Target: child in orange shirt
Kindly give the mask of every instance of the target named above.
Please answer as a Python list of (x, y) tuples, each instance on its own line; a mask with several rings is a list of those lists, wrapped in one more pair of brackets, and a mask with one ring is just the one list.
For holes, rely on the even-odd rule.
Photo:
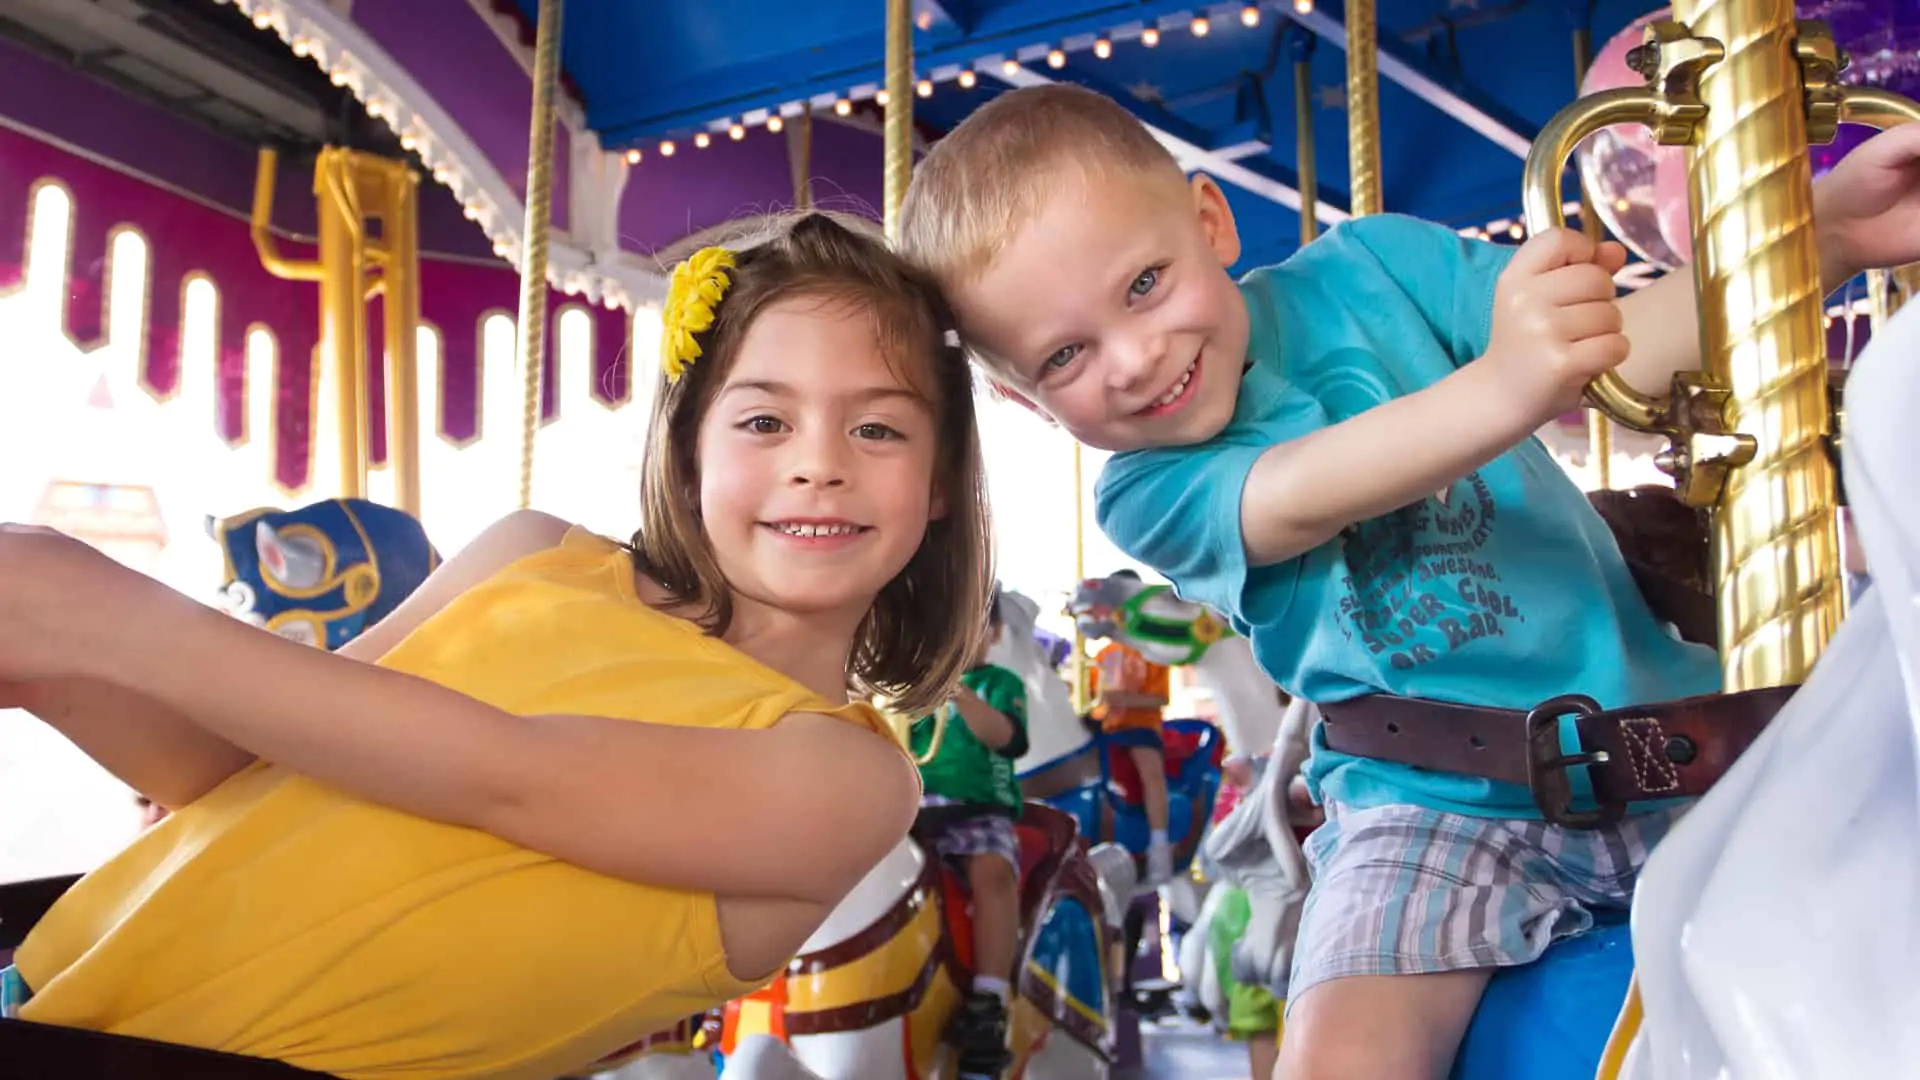
[[(1162, 733), (1165, 709), (1170, 697), (1170, 668), (1147, 660), (1142, 654), (1117, 640), (1110, 640), (1095, 657), (1092, 692), (1095, 696), (1092, 716), (1101, 723), (1102, 730), (1125, 748), (1140, 774), (1144, 807), (1151, 831), (1147, 859), (1147, 883), (1157, 885), (1172, 878), (1172, 851), (1168, 833), (1168, 794)], [(1121, 576), (1134, 576), (1123, 570)]]

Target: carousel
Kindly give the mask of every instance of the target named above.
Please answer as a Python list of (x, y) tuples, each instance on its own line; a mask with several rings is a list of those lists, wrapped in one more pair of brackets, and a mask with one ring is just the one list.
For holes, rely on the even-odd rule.
[[(531, 506), (617, 537), (631, 535), (669, 267), (722, 233), (792, 208), (832, 210), (890, 233), (917, 156), (982, 104), (1013, 88), (1072, 81), (1118, 101), (1188, 170), (1220, 181), (1247, 242), (1235, 273), (1281, 261), (1343, 220), (1392, 211), (1446, 224), (1471, 241), (1510, 245), (1562, 224), (1627, 245), (1622, 292), (1689, 269), (1700, 297), (1703, 369), (1654, 398), (1609, 378), (1537, 437), (1588, 491), (1665, 487), (1711, 516), (1710, 620), (1730, 693), (1799, 689), (1650, 862), (1632, 914), (1494, 977), (1453, 1069), (1458, 1080), (1906, 1076), (1913, 967), (1882, 909), (1916, 895), (1913, 582), (1920, 546), (1904, 465), (1919, 452), (1903, 419), (1920, 386), (1896, 353), (1917, 335), (1910, 270), (1873, 273), (1821, 297), (1808, 186), (1874, 130), (1920, 115), (1920, 10), (1902, 0), (1496, 3), (1491, 0), (1253, 0), (823, 0), (810, 4), (595, 0), (20, 0), (0, 10), (0, 454), (0, 519), (51, 525), (267, 631), (332, 650), (370, 626), (496, 517)], [(1027, 684), (1032, 744), (1021, 761), (1019, 945), (1007, 1039), (1008, 1078), (1264, 1074), (1283, 1028), (1277, 999), (1251, 1021), (1235, 1005), (1283, 984), (1311, 811), (1291, 796), (1313, 710), (1278, 691), (1219, 617), (1144, 577), (1090, 525), (1091, 484), (1103, 458), (982, 389), (980, 409), (1007, 626), (992, 658)], [(758, 991), (582, 1066), (583, 1077), (826, 1080), (955, 1076), (944, 1035), (973, 969), (966, 883), (909, 837), (872, 870), (782, 972)], [(46, 907), (140, 827), (130, 795), (25, 716), (0, 713), (0, 968)], [(282, 1063), (0, 1018), (0, 1076), (314, 1076)], [(1088, 724), (1096, 646), (1125, 647), (1172, 671), (1161, 778)], [(1147, 789), (1162, 789), (1176, 875), (1149, 880)], [(1682, 765), (1669, 739), (1647, 761)]]

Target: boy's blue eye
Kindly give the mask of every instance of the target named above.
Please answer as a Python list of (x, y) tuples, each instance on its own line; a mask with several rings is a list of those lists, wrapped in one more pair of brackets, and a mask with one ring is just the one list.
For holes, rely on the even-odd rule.
[(1063, 368), (1076, 357), (1081, 346), (1071, 345), (1062, 348), (1051, 354), (1043, 362), (1043, 368), (1047, 370), (1057, 370)]
[(1148, 268), (1140, 273), (1133, 281), (1130, 287), (1130, 293), (1134, 298), (1143, 297), (1150, 293), (1157, 285), (1160, 272), (1159, 268)]

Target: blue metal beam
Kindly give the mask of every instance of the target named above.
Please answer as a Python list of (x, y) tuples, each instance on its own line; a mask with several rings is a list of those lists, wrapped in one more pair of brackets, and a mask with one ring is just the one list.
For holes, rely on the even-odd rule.
[[(699, 78), (676, 78), (671, 84), (637, 87), (633, 94), (589, 103), (589, 121), (608, 146), (619, 146), (675, 133), (707, 128), (715, 121), (745, 113), (881, 85), (884, 79), (883, 27), (877, 18), (869, 31), (792, 54), (791, 66), (761, 62), (699, 73)], [(1208, 6), (1191, 0), (1107, 0), (1089, 3), (1067, 15), (1039, 19), (1020, 7), (995, 9), (970, 28), (964, 37), (942, 42), (916, 37), (915, 68), (924, 77), (939, 78), (940, 69), (958, 70), (981, 61), (1045, 49), (1052, 45), (1085, 47), (1099, 34), (1120, 40), (1137, 35), (1139, 29)], [(944, 0), (946, 11), (960, 6), (952, 0)]]
[[(1390, 30), (1383, 26), (1378, 36), (1378, 73), (1418, 96), (1437, 109), (1524, 160), (1538, 129), (1458, 78), (1439, 74), (1394, 38)], [(1343, 12), (1335, 0), (1325, 0), (1308, 13), (1291, 15), (1296, 21), (1343, 50), (1348, 46)]]

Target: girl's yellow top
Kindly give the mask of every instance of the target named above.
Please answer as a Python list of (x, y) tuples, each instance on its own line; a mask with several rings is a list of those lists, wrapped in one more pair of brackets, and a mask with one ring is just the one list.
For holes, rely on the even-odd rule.
[[(437, 823), (359, 800), (269, 763), (250, 767), (155, 827), (81, 882), (44, 917), (14, 958), (33, 996), (22, 1018), (267, 1057), (346, 1077), (494, 1077), (551, 1080), (753, 988), (727, 971), (712, 894), (634, 884), (585, 870), (474, 830)], [(626, 551), (576, 529), (559, 546), (521, 560), (454, 600), (379, 661), (517, 714), (586, 714), (687, 726), (763, 730), (795, 710), (833, 714), (900, 740), (880, 713), (859, 703), (835, 708), (786, 677), (638, 599)], [(698, 820), (660, 820), (661, 829), (698, 829)]]

